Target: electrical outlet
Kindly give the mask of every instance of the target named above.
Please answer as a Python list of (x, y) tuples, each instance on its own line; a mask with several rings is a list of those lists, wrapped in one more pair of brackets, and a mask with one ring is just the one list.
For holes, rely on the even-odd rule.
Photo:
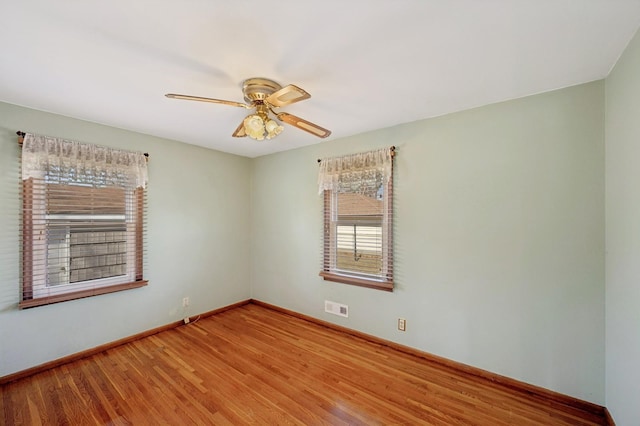
[(188, 307), (189, 305), (189, 297), (184, 297), (182, 302), (183, 307)]
[(190, 323), (190, 319), (189, 317), (185, 317), (183, 320), (183, 321), (185, 325)]
[(402, 318), (399, 318), (398, 321), (398, 330), (402, 331), (406, 331), (406, 320)]

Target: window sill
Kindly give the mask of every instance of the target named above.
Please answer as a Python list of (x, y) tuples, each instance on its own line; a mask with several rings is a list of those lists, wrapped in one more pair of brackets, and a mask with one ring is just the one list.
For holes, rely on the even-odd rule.
[(380, 281), (344, 275), (337, 274), (325, 271), (321, 271), (319, 274), (324, 280), (370, 288), (392, 292), (394, 287), (393, 281)]
[(114, 285), (106, 287), (80, 291), (66, 293), (53, 296), (23, 300), (18, 305), (20, 309), (24, 309), (61, 302), (83, 298), (105, 294), (142, 287), (148, 285), (148, 280), (141, 280), (132, 282)]

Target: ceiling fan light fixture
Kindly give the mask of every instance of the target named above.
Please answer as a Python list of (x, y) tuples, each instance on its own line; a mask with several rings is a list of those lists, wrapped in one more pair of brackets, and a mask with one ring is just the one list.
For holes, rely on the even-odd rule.
[(246, 135), (255, 140), (272, 139), (281, 133), (284, 128), (274, 120), (268, 117), (268, 114), (263, 111), (259, 111), (246, 117), (243, 122), (244, 131)]
[(265, 136), (265, 123), (263, 118), (258, 114), (251, 114), (244, 119), (244, 129), (246, 134), (251, 138), (255, 140), (264, 140)]
[(276, 122), (276, 121), (269, 118), (268, 117), (265, 123), (265, 129), (267, 133), (266, 139), (271, 139), (278, 135), (283, 131), (284, 127)]

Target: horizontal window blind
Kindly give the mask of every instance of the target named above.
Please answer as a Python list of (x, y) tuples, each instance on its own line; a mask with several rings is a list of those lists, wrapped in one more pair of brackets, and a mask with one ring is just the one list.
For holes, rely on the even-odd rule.
[(391, 165), (376, 160), (380, 158), (391, 160), (391, 156), (375, 151), (373, 155), (364, 154), (338, 159), (329, 159), (335, 163), (327, 166), (329, 176), (321, 176), (320, 182), (324, 197), (323, 209), (324, 225), (322, 270), (320, 274), (324, 279), (389, 290), (393, 289), (393, 263), (392, 224), (393, 210), (392, 193), (393, 189)]
[(57, 163), (43, 163), (40, 171), (22, 180), (22, 209), (20, 233), (22, 242), (22, 290), (20, 306), (25, 308), (138, 287), (147, 284), (143, 279), (146, 218), (146, 190), (138, 185), (138, 177), (134, 174), (111, 170), (108, 174), (98, 163), (84, 169), (69, 162), (60, 167)]
[(335, 199), (335, 207), (336, 211), (335, 220), (335, 234), (336, 256), (335, 267), (337, 271), (351, 272), (374, 276), (382, 276), (384, 267), (383, 256), (383, 217), (384, 201), (377, 191), (373, 196), (354, 193), (338, 193)]
[(19, 144), (1, 144), (0, 165), (1, 176), (0, 181), (0, 192), (2, 199), (0, 203), (0, 217), (2, 217), (2, 226), (0, 226), (0, 261), (2, 265), (0, 269), (0, 283), (13, 283), (15, 286), (13, 290), (5, 286), (5, 291), (0, 293), (0, 301), (4, 306), (8, 306), (12, 303), (17, 303), (19, 299), (18, 290), (21, 281), (22, 269), (21, 260), (22, 256), (21, 227), (21, 197), (22, 191), (20, 183), (20, 164), (19, 160), (21, 153)]

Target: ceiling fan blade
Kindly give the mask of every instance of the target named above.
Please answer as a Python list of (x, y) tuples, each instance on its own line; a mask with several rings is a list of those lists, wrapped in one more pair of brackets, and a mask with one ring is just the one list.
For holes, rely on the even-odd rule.
[(308, 121), (288, 113), (278, 113), (277, 118), (282, 121), (321, 138), (327, 138), (331, 133), (331, 131)]
[(232, 136), (235, 137), (246, 137), (247, 135), (244, 128), (244, 119), (233, 133)]
[(253, 106), (242, 103), (233, 101), (222, 100), (210, 98), (194, 96), (170, 93), (165, 95), (166, 97), (174, 99), (190, 100), (197, 101), (215, 103), (222, 104), (250, 109)]
[(312, 96), (304, 90), (294, 85), (288, 85), (276, 91), (270, 95), (265, 99), (266, 102), (275, 107), (279, 107), (284, 106), (307, 99)]

